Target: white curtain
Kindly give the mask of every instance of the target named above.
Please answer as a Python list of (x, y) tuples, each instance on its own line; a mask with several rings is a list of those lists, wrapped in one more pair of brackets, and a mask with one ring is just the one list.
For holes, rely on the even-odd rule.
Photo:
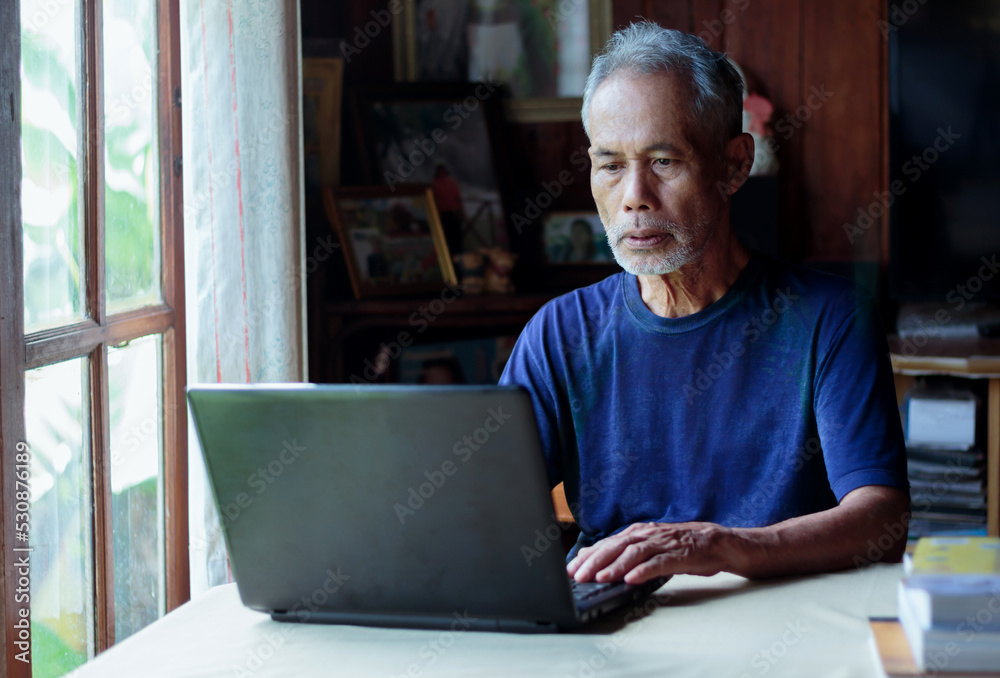
[[(181, 0), (184, 221), (189, 384), (220, 382), (285, 382), (305, 380), (303, 253), (304, 236), (301, 157), (299, 12), (297, 0)], [(189, 433), (191, 597), (230, 579), (218, 515), (214, 507), (197, 438), (192, 428)]]

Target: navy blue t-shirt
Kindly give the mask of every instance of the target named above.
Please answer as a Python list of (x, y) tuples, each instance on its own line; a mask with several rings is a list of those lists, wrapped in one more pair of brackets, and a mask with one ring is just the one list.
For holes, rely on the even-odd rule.
[(886, 341), (871, 301), (846, 279), (781, 263), (755, 251), (731, 289), (719, 300), (694, 315), (669, 319), (655, 315), (643, 304), (635, 275), (621, 273), (548, 302), (523, 329), (499, 383), (523, 385), (531, 394), (552, 486), (564, 481), (569, 505), (582, 532), (580, 546), (589, 544), (636, 522), (710, 521), (728, 526), (761, 526), (834, 507), (845, 494), (864, 485), (887, 485), (907, 491), (905, 453)]

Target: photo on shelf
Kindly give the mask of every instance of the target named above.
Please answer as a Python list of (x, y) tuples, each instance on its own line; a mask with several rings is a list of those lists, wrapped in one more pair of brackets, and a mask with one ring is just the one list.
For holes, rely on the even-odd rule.
[(501, 130), (500, 91), (483, 83), (467, 83), (452, 85), (409, 85), (355, 90), (354, 107), (358, 130), (362, 131), (364, 152), (362, 159), (370, 183), (383, 185), (393, 193), (401, 183), (418, 183), (431, 185), (449, 249), (454, 254), (466, 251), (477, 251), (481, 247), (509, 247), (504, 201), (502, 147), (499, 140)]
[(426, 186), (400, 186), (393, 192), (384, 187), (366, 187), (336, 190), (323, 188), (324, 205), (328, 218), (340, 241), (356, 298), (439, 291), (444, 285), (457, 283), (430, 188)]
[(491, 385), (497, 383), (513, 348), (516, 339), (513, 335), (500, 337), (411, 346), (402, 351), (399, 361), (399, 382), (415, 384), (458, 384)]
[(334, 186), (340, 183), (341, 107), (344, 60), (340, 58), (304, 58), (302, 67), (303, 121), (303, 150), (306, 181), (311, 185), (321, 185)]
[(611, 0), (544, 0), (528, 3), (515, 0), (404, 0), (401, 20), (394, 23), (394, 65), (396, 80), (402, 82), (443, 82), (488, 81), (506, 83), (512, 97), (508, 104), (508, 114), (514, 122), (539, 122), (580, 119), (580, 101), (593, 57), (602, 49), (611, 32)]
[(555, 212), (548, 215), (544, 221), (542, 238), (547, 262), (551, 264), (572, 264), (613, 263), (614, 259), (599, 215), (595, 212)]

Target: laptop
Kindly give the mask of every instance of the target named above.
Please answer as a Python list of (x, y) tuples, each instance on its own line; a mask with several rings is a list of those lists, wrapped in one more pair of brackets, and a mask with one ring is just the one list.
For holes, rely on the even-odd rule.
[(639, 585), (583, 585), (574, 596), (574, 584), (566, 572), (561, 528), (555, 518), (530, 396), (518, 386), (270, 385), (198, 385), (188, 388), (189, 403), (222, 522), (232, 570), (243, 603), (277, 620), (401, 627), (547, 632), (575, 628), (602, 614), (654, 592), (666, 579)]

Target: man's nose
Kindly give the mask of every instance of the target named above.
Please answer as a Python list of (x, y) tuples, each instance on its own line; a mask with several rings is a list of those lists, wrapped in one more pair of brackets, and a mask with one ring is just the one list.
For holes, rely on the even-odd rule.
[(622, 210), (627, 213), (634, 211), (648, 211), (659, 208), (657, 197), (652, 185), (654, 178), (650, 169), (633, 164), (627, 169), (624, 179), (624, 192), (622, 204)]

